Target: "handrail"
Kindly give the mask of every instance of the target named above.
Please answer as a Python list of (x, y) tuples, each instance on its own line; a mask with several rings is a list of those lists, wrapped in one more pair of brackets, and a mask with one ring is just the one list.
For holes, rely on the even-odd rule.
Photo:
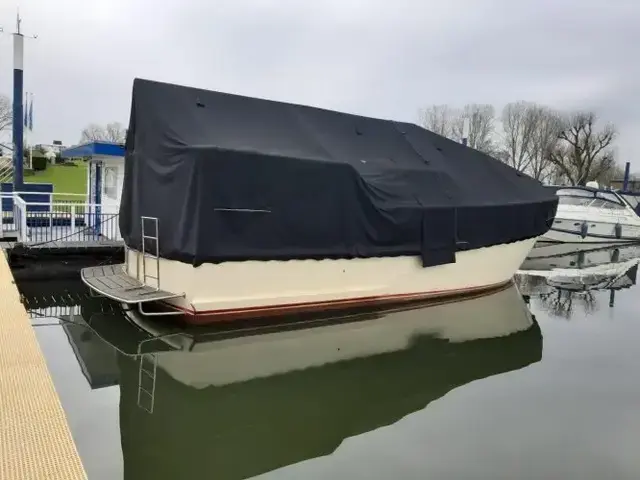
[(64, 196), (78, 196), (85, 197), (88, 195), (86, 194), (75, 193), (53, 192), (48, 192), (28, 191), (14, 191), (10, 192), (3, 192), (5, 193), (22, 195), (23, 194), (38, 194), (43, 195)]

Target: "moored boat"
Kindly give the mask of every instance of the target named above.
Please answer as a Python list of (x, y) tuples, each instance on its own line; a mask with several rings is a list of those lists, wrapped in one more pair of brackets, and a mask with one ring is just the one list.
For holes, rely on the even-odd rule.
[(593, 182), (589, 185), (584, 187), (571, 187), (559, 188), (557, 192), (559, 203), (553, 224), (549, 230), (541, 239), (542, 241), (576, 243), (608, 243), (615, 242), (619, 243), (640, 241), (640, 196), (616, 191), (600, 189), (597, 183)]
[(495, 159), (415, 125), (136, 79), (126, 146), (124, 182), (120, 213), (120, 231), (127, 247), (124, 266), (82, 270), (83, 281), (97, 292), (126, 303), (139, 304), (160, 300), (194, 324), (224, 319), (417, 300), (489, 290), (509, 282), (539, 236), (549, 230), (559, 199), (538, 182)]

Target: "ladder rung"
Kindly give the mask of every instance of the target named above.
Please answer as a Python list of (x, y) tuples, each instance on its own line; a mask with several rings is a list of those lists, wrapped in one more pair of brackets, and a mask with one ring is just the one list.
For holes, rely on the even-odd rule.
[(150, 396), (151, 397), (153, 397), (153, 394), (142, 387), (139, 387), (139, 391), (143, 392)]
[(151, 372), (147, 370), (142, 368), (141, 371), (148, 375), (150, 378), (154, 378), (154, 374)]
[(153, 236), (142, 235), (144, 239), (157, 240), (157, 237)]

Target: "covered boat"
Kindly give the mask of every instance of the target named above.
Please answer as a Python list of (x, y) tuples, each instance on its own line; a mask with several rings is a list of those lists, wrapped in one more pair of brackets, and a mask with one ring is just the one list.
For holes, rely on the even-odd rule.
[(220, 319), (413, 300), (490, 289), (508, 283), (538, 238), (547, 231), (554, 218), (558, 200), (553, 191), (544, 188), (539, 182), (487, 155), (412, 124), (364, 117), (314, 108), (138, 79), (134, 81), (131, 114), (126, 144), (124, 181), (120, 212), (120, 229), (127, 248), (124, 266), (83, 270), (83, 281), (99, 293), (127, 303), (164, 302), (196, 323)]

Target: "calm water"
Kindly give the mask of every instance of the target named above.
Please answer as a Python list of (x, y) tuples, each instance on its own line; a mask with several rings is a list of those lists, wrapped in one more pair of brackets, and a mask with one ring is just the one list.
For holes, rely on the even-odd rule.
[[(80, 284), (20, 284), (33, 316), (36, 330), (90, 479), (427, 479), (640, 479), (640, 347), (640, 287), (635, 286), (639, 247), (573, 253), (558, 248), (533, 250), (514, 286), (492, 295), (456, 303), (391, 312), (373, 312), (341, 319), (292, 322), (288, 327), (265, 331), (263, 325), (245, 325), (242, 332), (221, 330), (180, 331), (167, 322), (133, 325), (116, 305), (88, 297)], [(66, 319), (60, 326), (48, 316)], [(168, 335), (156, 341), (148, 333)]]

